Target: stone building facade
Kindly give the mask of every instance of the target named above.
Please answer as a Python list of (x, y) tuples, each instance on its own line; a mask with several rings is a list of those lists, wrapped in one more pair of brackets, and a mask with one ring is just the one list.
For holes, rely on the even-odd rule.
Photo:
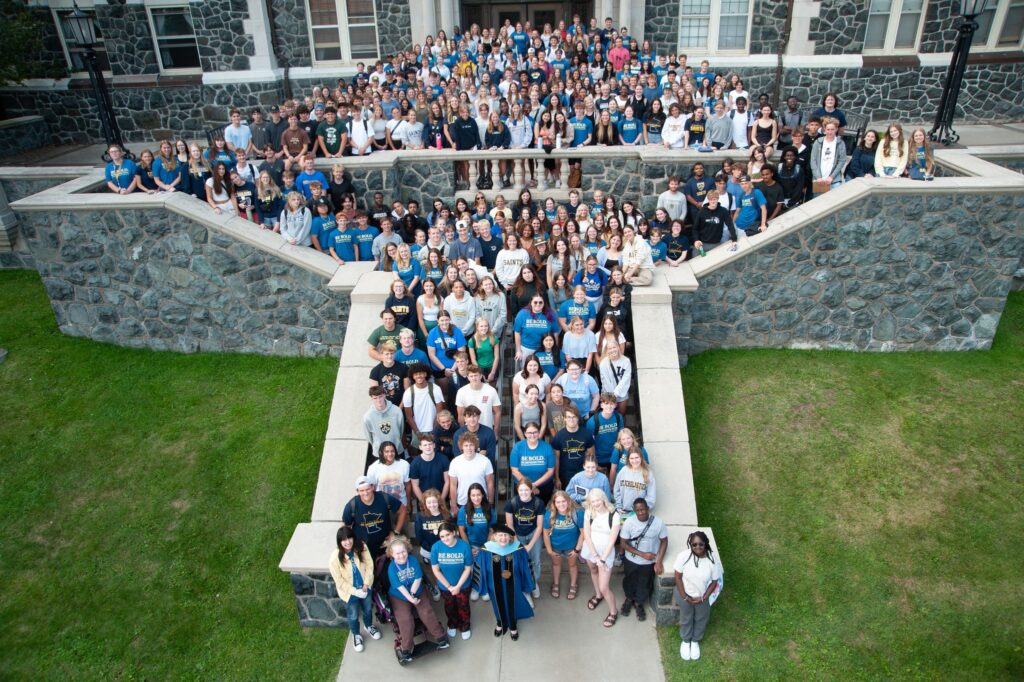
[[(650, 40), (657, 53), (686, 53), (692, 65), (708, 57), (715, 72), (741, 74), (749, 91), (781, 99), (792, 94), (811, 107), (827, 92), (838, 92), (844, 109), (878, 123), (894, 118), (918, 123), (933, 118), (960, 21), (955, 0), (926, 0), (921, 11), (909, 0), (894, 0), (888, 14), (871, 14), (870, 3), (859, 0), (765, 0), (692, 2), (688, 0), (594, 0), (590, 2), (494, 2), (487, 0), (106, 0), (81, 0), (79, 6), (92, 13), (101, 35), (116, 115), (127, 140), (152, 140), (172, 136), (196, 137), (227, 120), (228, 107), (265, 106), (353, 73), (356, 62), (372, 63), (453, 25), (499, 17), (527, 20), (571, 19), (572, 12), (610, 18), (639, 40)], [(71, 0), (34, 0), (28, 5), (40, 16), (46, 77), (0, 88), (3, 118), (43, 115), (54, 143), (80, 143), (101, 141), (90, 84), (61, 28), (61, 15), (70, 9)], [(992, 122), (1020, 120), (1024, 113), (1022, 30), (1012, 20), (1011, 0), (992, 0), (975, 43), (960, 99), (961, 119)], [(188, 52), (185, 65), (172, 63)], [(707, 5), (707, 15), (694, 13)]]

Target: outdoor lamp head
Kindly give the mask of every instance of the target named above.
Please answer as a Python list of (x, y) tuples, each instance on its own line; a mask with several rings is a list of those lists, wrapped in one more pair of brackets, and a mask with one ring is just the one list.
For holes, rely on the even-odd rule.
[(65, 18), (72, 35), (73, 40), (78, 46), (83, 48), (92, 46), (96, 44), (96, 36), (95, 25), (91, 16), (79, 8), (75, 2), (72, 11), (66, 14)]
[(988, 0), (961, 0), (961, 15), (965, 17), (974, 17), (984, 12), (988, 3)]

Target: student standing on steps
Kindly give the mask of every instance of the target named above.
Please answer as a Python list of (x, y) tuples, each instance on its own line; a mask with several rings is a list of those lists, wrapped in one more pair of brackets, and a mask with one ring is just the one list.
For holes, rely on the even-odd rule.
[(627, 617), (635, 606), (638, 621), (646, 620), (645, 606), (653, 593), (655, 576), (660, 576), (663, 572), (663, 563), (668, 544), (668, 531), (663, 521), (651, 514), (645, 498), (637, 498), (633, 503), (634, 514), (623, 522), (620, 534), (620, 544), (625, 553), (623, 564), (624, 569), (623, 588), (625, 595), (625, 600), (619, 613)]
[(540, 498), (534, 495), (534, 484), (528, 477), (519, 478), (516, 488), (516, 495), (505, 504), (505, 523), (515, 531), (516, 536), (528, 554), (535, 585), (532, 591), (533, 599), (540, 598), (539, 584), (541, 569), (540, 561), (542, 544), (544, 504)]
[(352, 529), (341, 525), (336, 534), (337, 548), (333, 551), (329, 563), (329, 569), (336, 586), (339, 598), (345, 605), (348, 626), (353, 638), (353, 645), (356, 652), (363, 652), (364, 643), (359, 624), (360, 614), (367, 633), (375, 640), (381, 639), (381, 633), (372, 622), (372, 615), (374, 572), (373, 558), (362, 540), (358, 538)]
[(434, 543), (430, 552), (430, 565), (437, 582), (441, 589), (447, 622), (447, 636), (452, 639), (459, 632), (463, 641), (471, 638), (470, 592), (473, 569), (473, 552), (468, 543), (459, 537), (457, 527), (449, 520), (440, 525), (438, 532), (439, 542)]

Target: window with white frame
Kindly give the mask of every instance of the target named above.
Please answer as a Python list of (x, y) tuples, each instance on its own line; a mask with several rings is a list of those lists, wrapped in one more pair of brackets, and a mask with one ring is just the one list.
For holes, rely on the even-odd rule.
[[(52, 11), (69, 70), (73, 73), (83, 73), (87, 71), (84, 53), (85, 49), (76, 45), (73, 39), (73, 34), (67, 21), (67, 15), (73, 10), (69, 9), (54, 9)], [(81, 10), (92, 17), (95, 32), (98, 43), (92, 47), (97, 57), (97, 64), (103, 72), (110, 72), (109, 60), (100, 27), (95, 21), (95, 11), (90, 8)]]
[(307, 0), (307, 8), (309, 19), (314, 61), (319, 64), (326, 63), (342, 63), (365, 59), (377, 59), (378, 53), (376, 18), (373, 0)]
[(188, 5), (162, 6), (147, 6), (151, 28), (161, 72), (195, 72), (201, 70), (198, 47), (191, 13)]
[(1016, 49), (1021, 47), (1024, 36), (1024, 0), (988, 0), (984, 11), (976, 17), (979, 27), (974, 36), (973, 45), (976, 49)]
[(697, 51), (703, 54), (727, 54), (744, 53), (748, 50), (751, 16), (751, 0), (682, 0), (680, 6), (679, 49)]
[(870, 0), (868, 8), (868, 20), (864, 47), (865, 51), (887, 52), (892, 51), (916, 51), (925, 12), (925, 0)]

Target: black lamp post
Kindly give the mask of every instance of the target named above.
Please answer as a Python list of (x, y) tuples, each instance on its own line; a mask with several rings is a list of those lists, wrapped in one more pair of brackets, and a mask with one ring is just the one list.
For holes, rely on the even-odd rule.
[(956, 111), (956, 106), (966, 67), (973, 36), (979, 25), (975, 18), (985, 10), (988, 0), (961, 0), (960, 7), (963, 20), (958, 29), (958, 35), (945, 81), (935, 123), (928, 135), (933, 142), (941, 142), (946, 145), (953, 144), (959, 141), (959, 135), (951, 128)]
[(72, 36), (70, 36), (76, 45), (84, 50), (84, 57), (92, 86), (106, 145), (102, 157), (105, 162), (110, 160), (107, 151), (111, 145), (118, 145), (125, 149), (126, 157), (134, 159), (133, 155), (125, 147), (120, 129), (117, 122), (109, 92), (94, 49), (97, 42), (95, 26), (93, 18), (78, 7), (77, 3), (73, 3), (73, 10), (64, 16)]

